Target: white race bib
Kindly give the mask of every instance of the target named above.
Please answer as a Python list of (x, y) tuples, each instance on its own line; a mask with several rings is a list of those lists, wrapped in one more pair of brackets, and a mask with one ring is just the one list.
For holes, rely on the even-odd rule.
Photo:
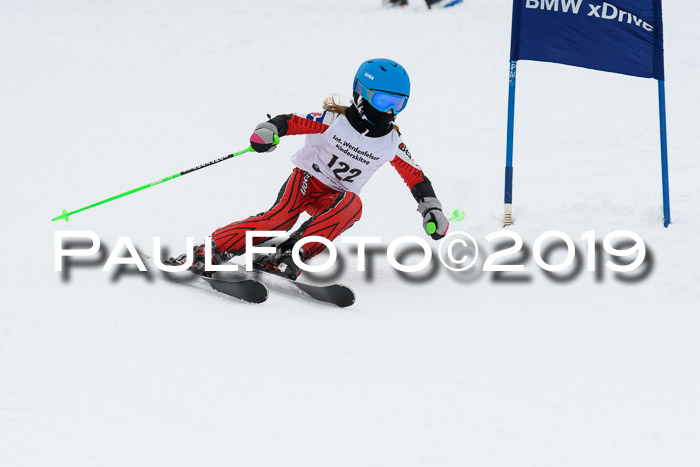
[(308, 172), (329, 187), (339, 191), (347, 191), (359, 194), (361, 189), (370, 177), (384, 164), (393, 160), (397, 153), (399, 142), (399, 135), (397, 131), (392, 131), (388, 134), (377, 138), (365, 136), (355, 130), (344, 115), (339, 115), (331, 124), (324, 133), (307, 135), (305, 145), (291, 156), (291, 160), (297, 167)]

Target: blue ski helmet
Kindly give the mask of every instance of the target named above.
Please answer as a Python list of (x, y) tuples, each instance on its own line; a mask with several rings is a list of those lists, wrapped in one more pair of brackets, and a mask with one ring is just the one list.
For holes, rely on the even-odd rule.
[(354, 92), (358, 94), (373, 107), (382, 112), (386, 112), (391, 108), (396, 115), (405, 108), (410, 94), (410, 81), (407, 73), (401, 65), (392, 60), (380, 58), (368, 60), (361, 64), (355, 76), (353, 87)]

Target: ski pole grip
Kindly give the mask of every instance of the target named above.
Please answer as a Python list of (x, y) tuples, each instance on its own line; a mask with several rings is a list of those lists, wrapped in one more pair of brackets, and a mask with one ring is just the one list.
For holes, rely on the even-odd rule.
[[(455, 209), (452, 214), (452, 215), (448, 220), (448, 222), (456, 221), (460, 221), (464, 220), (465, 216), (465, 212), (458, 209)], [(433, 222), (428, 222), (425, 227), (427, 232), (431, 235), (436, 232), (437, 228), (436, 224)]]

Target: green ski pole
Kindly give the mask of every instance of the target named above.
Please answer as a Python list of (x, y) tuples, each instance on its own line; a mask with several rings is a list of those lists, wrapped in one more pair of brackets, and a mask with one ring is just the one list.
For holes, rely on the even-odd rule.
[[(248, 148), (192, 168), (139, 187), (98, 202), (84, 207), (68, 213), (64, 208), (62, 214), (52, 219), (54, 221), (61, 219), (68, 221), (70, 216), (75, 214), (126, 196), (145, 189), (182, 176), (200, 169), (205, 168), (228, 159), (238, 156), (245, 153), (254, 151), (252, 147), (249, 146)], [(279, 138), (276, 134), (273, 139), (273, 144), (279, 144)]]
[[(448, 222), (455, 221), (462, 221), (465, 217), (464, 211), (460, 211), (459, 209), (455, 209), (452, 214), (452, 217), (448, 218)], [(431, 235), (436, 232), (437, 227), (434, 222), (429, 222), (426, 226), (426, 231)]]

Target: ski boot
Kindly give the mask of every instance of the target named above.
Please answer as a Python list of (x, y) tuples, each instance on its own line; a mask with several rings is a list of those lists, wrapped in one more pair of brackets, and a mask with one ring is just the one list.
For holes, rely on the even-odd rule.
[(262, 271), (274, 274), (293, 281), (298, 278), (302, 271), (294, 262), (291, 254), (291, 250), (282, 250), (275, 253), (256, 258), (253, 262), (253, 268), (256, 270)]
[[(207, 277), (212, 277), (215, 271), (206, 271), (205, 266), (205, 257), (204, 244), (194, 247), (193, 256), (193, 264), (189, 267), (190, 272)], [(221, 252), (212, 241), (212, 265), (219, 265), (224, 263), (231, 259), (233, 255), (227, 252)], [(187, 254), (182, 254), (174, 258), (171, 258), (171, 261), (176, 263), (183, 264), (187, 261)]]

